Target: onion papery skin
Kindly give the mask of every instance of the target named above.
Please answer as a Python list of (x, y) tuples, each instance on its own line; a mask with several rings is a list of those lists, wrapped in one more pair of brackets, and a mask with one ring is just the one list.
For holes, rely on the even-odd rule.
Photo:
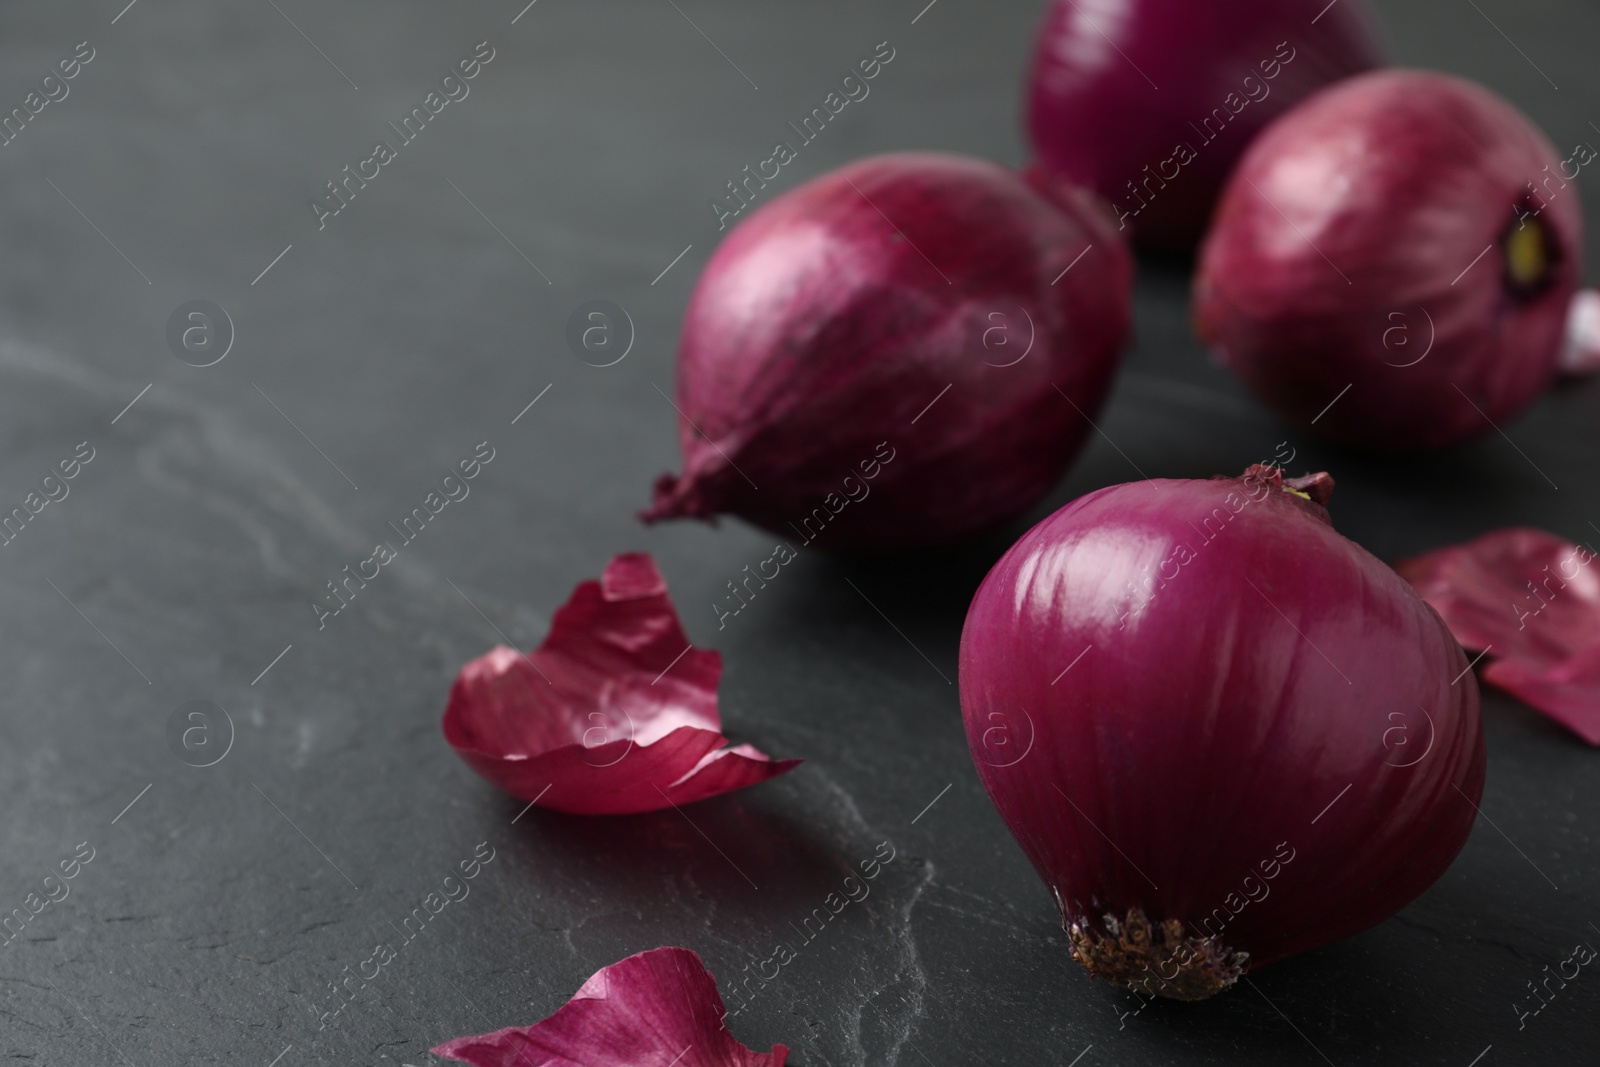
[(983, 161), (941, 154), (899, 154), (869, 158), (815, 179), (756, 210), (731, 232), (707, 264), (687, 309), (679, 351), (677, 394), (683, 474), (662, 476), (644, 521), (731, 513), (783, 536), (834, 548), (880, 549), (949, 543), (984, 532), (1022, 514), (1051, 489), (1079, 450), (1111, 381), (1131, 323), (1131, 257), (1105, 216), (1084, 197), (1043, 197), (1013, 172)]
[(1397, 562), (1396, 569), (1440, 614), (1465, 649), (1482, 651), (1474, 660), (1484, 682), (1504, 690), (1573, 731), (1589, 743), (1600, 748), (1600, 576), (1593, 567), (1595, 549), (1532, 527), (1513, 527), (1490, 531), (1467, 543), (1439, 548), (1418, 557)]
[(598, 580), (583, 581), (554, 615), (547, 638), (528, 655), (502, 645), (462, 666), (452, 686), (441, 725), (446, 741), (476, 773), (518, 799), (573, 815), (620, 815), (674, 808), (760, 783), (794, 769), (800, 760), (773, 760), (749, 744), (727, 745), (717, 702), (722, 663), (719, 652), (692, 648), (660, 571), (648, 553), (625, 553), (613, 558)]
[[(1278, 485), (1278, 469), (1258, 466), (1241, 479), (1155, 480), (1106, 488), (1072, 502), (1026, 533), (991, 570), (971, 603), (960, 646), (960, 693), (967, 735), (980, 778), (1007, 825), (1055, 897), (1077, 958), (1100, 977), (1150, 993), (1198, 1000), (1228, 986), (1239, 973), (1347, 937), (1387, 918), (1433, 883), (1459, 852), (1473, 824), (1486, 770), (1478, 691), (1464, 655), (1436, 613), (1390, 568), (1334, 530), (1323, 508)], [(1147, 921), (1154, 945), (1085, 960), (1083, 937), (1106, 949), (1109, 917), (1125, 935)], [(1163, 963), (1163, 943), (1186, 946), (1201, 967)], [(1166, 579), (1144, 596), (1149, 574)]]
[(663, 947), (638, 953), (599, 970), (555, 1013), (533, 1026), (504, 1028), (491, 1033), (456, 1038), (431, 1049), (434, 1055), (478, 1067), (731, 1067), (785, 1067), (789, 1049), (778, 1043), (767, 1054), (750, 1049), (732, 1036), (725, 1023), (727, 1012), (713, 977), (697, 953), (683, 947)]
[[(1046, 170), (1094, 190), (1112, 203), (1141, 246), (1173, 251), (1192, 249), (1200, 239), (1228, 173), (1252, 139), (1269, 122), (1324, 85), (1385, 63), (1369, 9), (1363, 0), (1343, 0), (1312, 22), (1322, 4), (1311, 0), (1055, 0), (1039, 27), (1026, 92), (1025, 123), (1038, 163)], [(1186, 144), (1194, 155), (1186, 164), (1174, 150)]]
[[(1296, 424), (1350, 444), (1390, 448), (1437, 448), (1493, 432), (1540, 396), (1558, 374), (1569, 306), (1582, 275), (1582, 217), (1577, 188), (1556, 189), (1563, 160), (1545, 137), (1508, 103), (1470, 82), (1431, 72), (1392, 70), (1363, 75), (1324, 90), (1270, 127), (1253, 143), (1228, 184), (1202, 251), (1195, 287), (1196, 325), (1203, 340), (1258, 396)], [(1548, 259), (1544, 280), (1533, 292), (1512, 284), (1505, 242), (1517, 226), (1538, 227)], [(1552, 196), (1530, 199), (1529, 183), (1552, 177)]]

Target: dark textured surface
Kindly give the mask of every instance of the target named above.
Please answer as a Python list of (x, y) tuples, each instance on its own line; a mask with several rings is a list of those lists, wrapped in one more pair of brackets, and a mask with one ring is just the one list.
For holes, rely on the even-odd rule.
[[(865, 152), (936, 147), (1017, 163), (1016, 89), (1037, 6), (950, 1), (865, 4), (543, 0), (487, 4), (140, 1), (91, 3), (9, 5), (0, 17), (0, 103), (9, 109), (85, 37), (97, 55), (0, 157), (0, 503), (13, 507), (81, 440), (96, 452), (70, 489), (3, 549), (4, 715), (0, 717), (0, 908), (19, 908), (81, 841), (95, 857), (0, 955), (0, 1053), (14, 1063), (429, 1064), (432, 1043), (545, 1016), (599, 966), (660, 943), (695, 947), (724, 982), (761, 957), (883, 840), (898, 851), (867, 899), (846, 909), (732, 1025), (749, 1044), (790, 1043), (798, 1065), (1433, 1063), (1582, 1063), (1600, 1036), (1600, 979), (1586, 970), (1519, 1029), (1515, 1004), (1582, 939), (1600, 943), (1600, 756), (1513, 701), (1488, 694), (1489, 777), (1479, 824), (1456, 866), (1400, 916), (1344, 943), (1277, 965), (1211, 1003), (1149, 1005), (1094, 984), (1069, 960), (1049, 897), (1004, 831), (971, 771), (953, 685), (959, 628), (970, 592), (1010, 537), (939, 555), (843, 561), (805, 553), (720, 633), (709, 605), (770, 540), (735, 523), (640, 528), (632, 519), (655, 475), (676, 465), (671, 356), (681, 306), (717, 235), (705, 201), (886, 38), (897, 52), (864, 101), (852, 106), (783, 172), (783, 188)], [(529, 812), (473, 776), (441, 740), (437, 722), (455, 668), (505, 635), (531, 646), (575, 583), (630, 547), (657, 554), (696, 643), (726, 655), (722, 704), (730, 733), (806, 766), (767, 786), (677, 812), (595, 821)], [(1293, 439), (1300, 464), (1337, 473), (1337, 525), (1384, 558), (1524, 521), (1579, 539), (1593, 534), (1599, 383), (1561, 389), (1501, 435), (1445, 454), (1398, 461)], [(1033, 518), (1085, 491), (1135, 476), (1236, 473), (1294, 435), (1248, 400), (1189, 340), (1184, 272), (1145, 263), (1137, 294), (1139, 339), (1088, 454)], [(1563, 147), (1592, 138), (1600, 11), (1576, 0), (1384, 3), (1385, 31), (1400, 61), (1477, 77), (1519, 104)], [(471, 87), (319, 233), (306, 201), (485, 38), (497, 53)], [(308, 601), (486, 438), (496, 460), (356, 602), (319, 632)], [(465, 900), (449, 906), (322, 1030), (331, 989), (482, 841), (496, 851)], [(603, 370), (575, 360), (562, 339), (568, 313), (595, 296), (626, 307), (639, 335), (627, 360)], [(177, 361), (164, 340), (169, 313), (196, 297), (224, 305), (239, 334), (228, 358), (204, 370)], [(168, 750), (167, 720), (187, 700), (216, 701), (237, 729), (226, 759), (196, 770)]]

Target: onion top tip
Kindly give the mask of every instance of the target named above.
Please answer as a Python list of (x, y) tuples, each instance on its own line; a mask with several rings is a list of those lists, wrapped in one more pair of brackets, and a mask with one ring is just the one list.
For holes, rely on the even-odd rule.
[(1085, 921), (1069, 921), (1066, 926), (1073, 956), (1092, 976), (1146, 995), (1189, 1001), (1206, 999), (1231, 987), (1248, 969), (1249, 954), (1228, 949), (1218, 936), (1188, 936), (1183, 922), (1172, 918), (1154, 926), (1139, 906), (1129, 908), (1123, 920), (1108, 912), (1101, 916), (1102, 930)]
[[(1284, 469), (1272, 463), (1264, 464), (1257, 463), (1249, 466), (1238, 481), (1242, 481), (1251, 492), (1252, 497), (1256, 497), (1257, 488), (1278, 489), (1304, 501), (1317, 505), (1316, 512), (1320, 518), (1327, 519), (1326, 510), (1336, 484), (1332, 476), (1326, 472), (1316, 472), (1293, 478), (1284, 478)], [(1227, 481), (1226, 476), (1216, 476), (1215, 480)]]
[(1283, 480), (1283, 487), (1325, 508), (1329, 505), (1336, 481), (1326, 472), (1316, 472), (1296, 478)]
[(650, 505), (638, 513), (638, 520), (647, 525), (666, 520), (680, 518), (697, 518), (715, 525), (716, 508), (703, 491), (700, 482), (686, 474), (680, 477), (665, 472), (655, 481)]

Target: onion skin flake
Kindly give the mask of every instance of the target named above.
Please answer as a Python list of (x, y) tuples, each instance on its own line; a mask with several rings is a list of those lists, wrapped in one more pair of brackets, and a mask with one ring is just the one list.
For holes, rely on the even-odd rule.
[(755, 1052), (737, 1041), (724, 1026), (725, 1010), (714, 979), (697, 954), (685, 948), (665, 947), (636, 954), (595, 972), (560, 1010), (532, 1027), (510, 1027), (488, 1034), (459, 1038), (432, 1048), (433, 1054), (477, 1067), (639, 1067), (658, 1065), (677, 1067), (784, 1067), (789, 1049), (779, 1043), (768, 1053)]
[(729, 745), (722, 731), (717, 695), (722, 666), (720, 653), (692, 648), (652, 557), (642, 552), (615, 556), (599, 580), (583, 581), (556, 614), (544, 643), (529, 655), (501, 645), (463, 667), (452, 687), (442, 726), (447, 741), (474, 771), (522, 801), (575, 814), (630, 814), (677, 806), (753, 785), (793, 769), (800, 760), (772, 760), (749, 744)]
[(1481, 654), (1474, 659), (1484, 681), (1513, 695), (1578, 735), (1591, 745), (1600, 746), (1600, 569), (1595, 568), (1595, 549), (1534, 528), (1518, 527), (1493, 530), (1470, 542), (1444, 548), (1397, 563), (1397, 569), (1440, 614), (1464, 647)]

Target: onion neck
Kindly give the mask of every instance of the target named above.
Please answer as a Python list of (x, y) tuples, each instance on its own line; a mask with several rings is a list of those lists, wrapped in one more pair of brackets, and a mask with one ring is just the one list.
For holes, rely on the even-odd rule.
[(1121, 919), (1110, 913), (1101, 914), (1099, 928), (1093, 922), (1072, 920), (1066, 926), (1073, 957), (1093, 975), (1114, 985), (1148, 995), (1190, 1001), (1206, 999), (1229, 988), (1247, 969), (1249, 954), (1229, 949), (1217, 936), (1189, 936), (1182, 922), (1172, 918), (1154, 927), (1140, 908), (1134, 906)]
[(1284, 479), (1281, 487), (1285, 490), (1325, 508), (1329, 504), (1335, 485), (1333, 478), (1326, 472), (1317, 472), (1290, 479)]
[[(1294, 478), (1285, 478), (1281, 467), (1269, 464), (1252, 464), (1238, 479), (1233, 479), (1252, 500), (1264, 499), (1260, 491), (1279, 492), (1321, 521), (1331, 524), (1326, 508), (1331, 499), (1335, 484), (1334, 479), (1326, 472), (1318, 472)], [(1229, 480), (1218, 476), (1222, 480)]]

